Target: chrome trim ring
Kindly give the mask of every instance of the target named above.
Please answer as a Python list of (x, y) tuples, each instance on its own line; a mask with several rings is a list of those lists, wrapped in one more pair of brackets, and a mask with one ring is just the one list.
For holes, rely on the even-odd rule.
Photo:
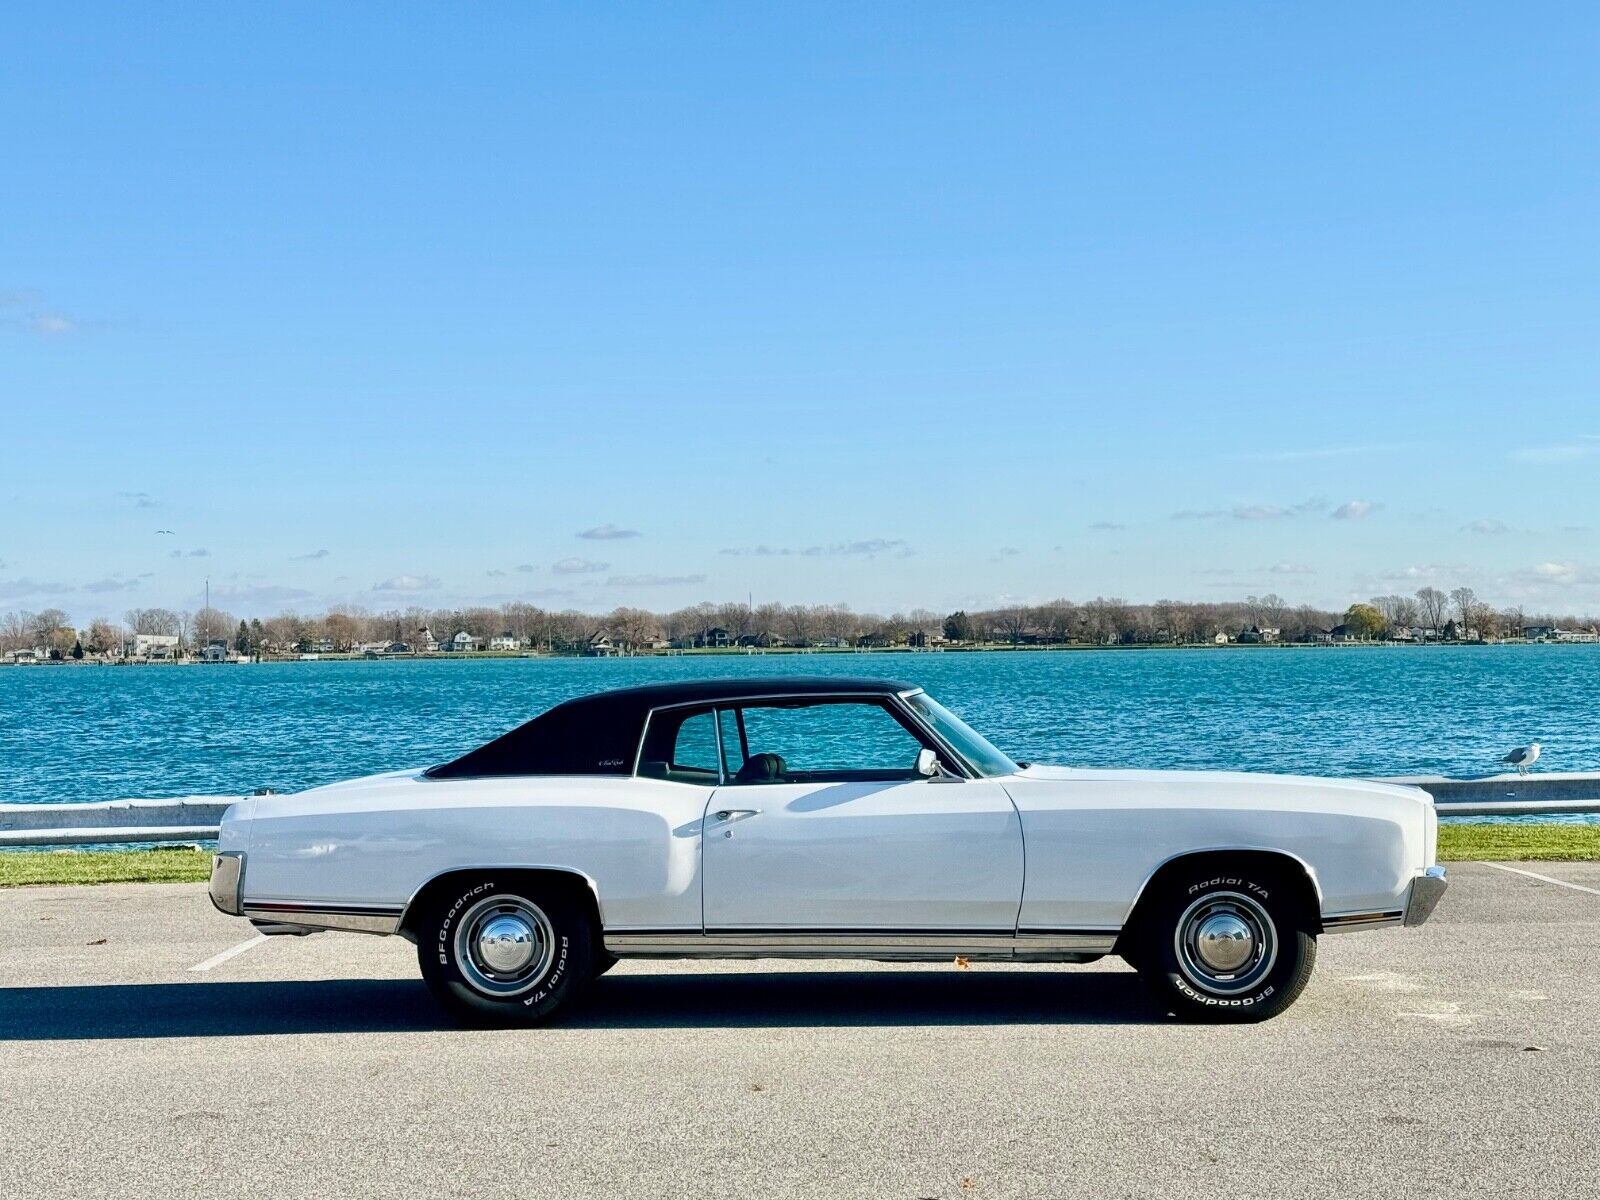
[(1217, 995), (1234, 995), (1256, 986), (1272, 969), (1278, 952), (1278, 935), (1271, 917), (1259, 902), (1246, 894), (1228, 891), (1207, 893), (1190, 904), (1178, 921), (1173, 941), (1180, 970), (1193, 986)]
[(477, 991), (496, 999), (518, 996), (538, 984), (547, 975), (553, 962), (555, 939), (553, 927), (545, 912), (526, 898), (505, 894), (484, 898), (467, 910), (457, 926), (453, 943), (455, 958), (465, 980)]

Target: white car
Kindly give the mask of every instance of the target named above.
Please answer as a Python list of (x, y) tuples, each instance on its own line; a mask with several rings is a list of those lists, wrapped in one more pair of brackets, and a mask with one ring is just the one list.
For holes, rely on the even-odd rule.
[(555, 1016), (620, 957), (832, 958), (1086, 962), (1114, 952), (1137, 967), (1167, 1012), (1210, 1020), (1260, 1020), (1287, 1009), (1309, 980), (1319, 933), (1423, 922), (1445, 889), (1431, 798), (1419, 789), (1365, 782), (1228, 773), (1076, 769), (1015, 763), (916, 686), (871, 679), (759, 678), (642, 686), (568, 701), (453, 762), (233, 804), (223, 818), (209, 892), (217, 907), (273, 934), (333, 929), (404, 936), (416, 943), (423, 978), (449, 1011), (463, 1021), (537, 1023)]

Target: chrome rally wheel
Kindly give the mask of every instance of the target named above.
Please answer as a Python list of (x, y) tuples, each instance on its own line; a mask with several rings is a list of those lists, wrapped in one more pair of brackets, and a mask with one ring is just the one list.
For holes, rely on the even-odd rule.
[(525, 1025), (547, 1022), (576, 997), (592, 978), (596, 931), (593, 902), (581, 881), (535, 872), (508, 872), (501, 874), (463, 875), (443, 881), (424, 902), (415, 929), (420, 970), (431, 991), (455, 1019), (468, 1024)]
[(1293, 875), (1289, 867), (1272, 867), (1258, 859), (1233, 862), (1210, 859), (1170, 871), (1154, 883), (1134, 916), (1125, 955), (1143, 977), (1160, 1007), (1181, 1018), (1215, 1022), (1262, 1021), (1286, 1010), (1307, 986), (1315, 960), (1315, 910), (1307, 905), (1309, 884)]
[(455, 957), (467, 982), (485, 995), (500, 999), (521, 995), (538, 983), (548, 972), (554, 958), (555, 932), (547, 915), (534, 903), (520, 896), (507, 895), (480, 900), (460, 918), (455, 935)]
[(1262, 905), (1247, 895), (1235, 892), (1219, 892), (1203, 896), (1190, 904), (1178, 921), (1174, 937), (1175, 953), (1185, 974), (1197, 986), (1217, 995), (1232, 995), (1245, 992), (1270, 973), (1277, 959), (1278, 935), (1272, 919)]

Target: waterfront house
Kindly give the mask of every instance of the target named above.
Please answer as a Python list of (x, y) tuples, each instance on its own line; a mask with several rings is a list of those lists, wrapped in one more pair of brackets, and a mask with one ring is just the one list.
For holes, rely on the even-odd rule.
[(514, 651), (521, 648), (521, 641), (511, 632), (507, 631), (495, 635), (490, 638), (487, 648), (492, 651)]
[(308, 650), (314, 653), (331, 653), (335, 651), (336, 647), (333, 639), (326, 636), (309, 641)]
[(1524, 638), (1530, 641), (1541, 641), (1553, 638), (1556, 632), (1555, 626), (1546, 624), (1524, 626), (1522, 631)]
[(1556, 629), (1553, 633), (1551, 640), (1562, 643), (1595, 643), (1600, 640), (1600, 635), (1594, 630), (1578, 630)]
[(229, 649), (225, 640), (211, 640), (199, 651), (199, 657), (201, 662), (215, 663), (226, 662), (229, 658)]
[(412, 643), (419, 652), (435, 653), (440, 649), (440, 645), (428, 627), (423, 627), (417, 630)]
[(721, 627), (710, 627), (697, 634), (694, 639), (694, 644), (699, 647), (714, 648), (723, 648), (728, 646), (731, 642), (729, 631)]
[(457, 632), (450, 640), (446, 648), (453, 652), (473, 652), (482, 648), (482, 640), (466, 631), (462, 630)]
[(619, 654), (620, 650), (605, 631), (598, 631), (590, 636), (585, 643), (585, 654), (598, 657), (614, 656)]
[(388, 644), (384, 651), (385, 653), (394, 654), (405, 654), (411, 652), (411, 647), (406, 643), (402, 641), (396, 641)]
[(1332, 639), (1332, 629), (1316, 626), (1310, 626), (1305, 630), (1304, 637), (1307, 642), (1322, 644), (1330, 643)]
[(181, 640), (175, 635), (166, 635), (135, 633), (125, 641), (124, 654), (130, 660), (150, 661), (171, 660), (178, 656)]

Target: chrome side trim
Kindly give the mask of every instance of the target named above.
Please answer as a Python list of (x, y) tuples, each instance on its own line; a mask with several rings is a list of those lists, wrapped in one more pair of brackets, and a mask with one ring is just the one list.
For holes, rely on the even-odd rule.
[(387, 907), (308, 905), (264, 902), (252, 903), (246, 902), (242, 914), (254, 921), (277, 925), (291, 925), (306, 929), (323, 929), (386, 935), (398, 933), (402, 915), (402, 909)]
[(689, 930), (608, 932), (604, 937), (606, 952), (622, 957), (720, 958), (725, 957), (843, 958), (937, 961), (954, 956), (1008, 960), (1024, 956), (1038, 960), (1059, 956), (1072, 957), (1110, 953), (1116, 941), (1116, 931), (1087, 931), (1014, 935), (1002, 932), (931, 933), (886, 931), (734, 931), (700, 934)]
[(1426, 869), (1413, 879), (1404, 916), (1404, 925), (1409, 926), (1420, 925), (1427, 921), (1448, 886), (1447, 875), (1444, 867), (1436, 865)]
[(242, 915), (240, 900), (245, 862), (245, 851), (225, 851), (214, 854), (208, 891), (212, 903), (219, 911), (229, 915)]
[(1403, 913), (1396, 911), (1383, 911), (1379, 912), (1361, 912), (1322, 917), (1323, 933), (1333, 933), (1360, 930), (1390, 925), (1397, 925), (1402, 922)]

